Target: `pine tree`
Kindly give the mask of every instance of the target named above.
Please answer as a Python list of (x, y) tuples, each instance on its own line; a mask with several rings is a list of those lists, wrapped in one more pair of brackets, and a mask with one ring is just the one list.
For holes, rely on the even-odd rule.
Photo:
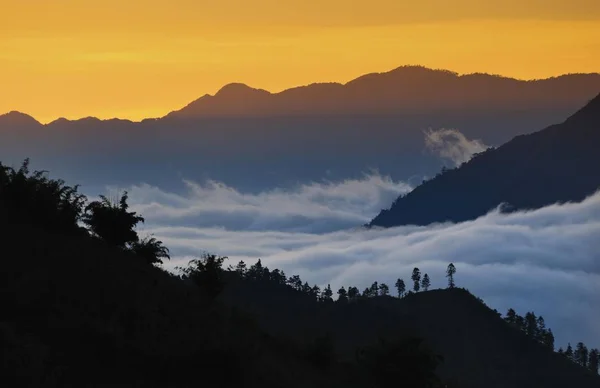
[(415, 267), (413, 270), (411, 278), (414, 284), (413, 287), (414, 292), (419, 292), (420, 288), (421, 273), (419, 269)]
[(321, 291), (319, 286), (315, 284), (311, 289), (310, 294), (318, 301), (320, 301), (321, 295)]
[(399, 298), (403, 297), (406, 290), (406, 287), (404, 282), (402, 279), (398, 278), (395, 284), (395, 286), (397, 290), (398, 296)]
[(555, 339), (553, 333), (551, 329), (548, 329), (544, 334), (542, 339), (542, 343), (554, 350)]
[(240, 277), (244, 277), (246, 275), (247, 271), (247, 267), (244, 261), (240, 261), (237, 265), (235, 269), (235, 270)]
[(247, 277), (250, 279), (255, 280), (261, 280), (264, 275), (264, 268), (262, 265), (261, 259), (258, 259), (258, 260), (254, 265), (250, 266), (250, 267), (247, 273)]
[(305, 282), (302, 287), (302, 292), (309, 294), (312, 294), (314, 287), (309, 287), (311, 286), (307, 283), (309, 282)]
[(516, 317), (517, 315), (515, 310), (511, 308), (509, 308), (504, 319), (506, 322), (512, 325), (516, 325)]
[(532, 312), (527, 312), (525, 316), (525, 325), (526, 323), (525, 331), (527, 335), (528, 336), (535, 339), (537, 334), (537, 319), (534, 313)]
[(322, 291), (321, 296), (322, 294), (322, 301), (325, 302), (332, 302), (333, 300), (333, 292), (329, 284), (328, 284), (326, 288)]
[(574, 354), (574, 361), (581, 366), (586, 367), (587, 367), (588, 359), (588, 350), (586, 346), (581, 342), (579, 342), (576, 347)]
[(454, 274), (456, 273), (456, 269), (453, 263), (450, 263), (447, 268), (446, 275), (447, 278), (448, 276), (448, 286), (449, 288), (453, 288), (455, 287), (454, 278)]
[(545, 341), (544, 340), (547, 334), (547, 330), (545, 324), (544, 318), (540, 315), (537, 319), (537, 330), (536, 337), (539, 341), (544, 343)]
[(570, 343), (569, 342), (564, 354), (567, 358), (568, 359), (572, 361), (574, 361), (574, 353)]
[(421, 285), (424, 291), (428, 291), (428, 290), (430, 286), (430, 281), (429, 277), (427, 273), (425, 273), (422, 280)]

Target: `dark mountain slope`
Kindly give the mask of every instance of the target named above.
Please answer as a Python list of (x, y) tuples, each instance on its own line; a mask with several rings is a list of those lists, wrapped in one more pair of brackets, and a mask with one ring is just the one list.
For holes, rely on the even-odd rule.
[(430, 223), (449, 221), (458, 222), (477, 218), (503, 203), (509, 204), (507, 209), (536, 209), (550, 204), (571, 201), (580, 201), (600, 189), (600, 94), (585, 106), (561, 124), (555, 125), (533, 134), (518, 136), (509, 142), (496, 149), (491, 149), (475, 157), (458, 168), (449, 170), (424, 183), (405, 196), (397, 199), (389, 210), (383, 210), (369, 225), (388, 227), (409, 224), (425, 225)]
[(500, 316), (467, 291), (463, 289), (436, 290), (410, 295), (401, 299), (389, 297), (368, 298), (348, 303), (317, 303), (308, 295), (285, 286), (257, 281), (231, 283), (223, 298), (253, 314), (261, 326), (283, 338), (305, 341), (311, 339), (331, 335), (338, 357), (345, 359), (353, 359), (355, 349), (373, 343), (378, 337), (389, 338), (421, 337), (425, 339), (427, 344), (434, 352), (443, 356), (445, 360), (437, 370), (444, 380), (455, 382), (459, 387), (473, 388), (582, 387), (594, 387), (600, 384), (600, 378), (583, 369), (507, 324)]
[(86, 237), (78, 238), (49, 234), (29, 227), (10, 225), (0, 221), (0, 307), (0, 381), (4, 387), (177, 387), (204, 386), (207, 379), (212, 382), (209, 386), (332, 387), (331, 379), (316, 370), (292, 351), (266, 336), (244, 317), (223, 306), (210, 304), (199, 294), (178, 279), (131, 256)]

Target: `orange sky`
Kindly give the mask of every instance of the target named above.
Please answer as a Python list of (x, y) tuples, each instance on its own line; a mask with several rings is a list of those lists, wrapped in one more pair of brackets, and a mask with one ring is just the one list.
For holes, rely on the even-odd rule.
[(14, 110), (25, 111), (44, 123), (58, 117), (77, 118), (86, 116), (131, 118), (156, 117), (179, 108), (207, 92), (212, 94), (228, 82), (240, 82), (273, 91), (318, 81), (347, 81), (364, 73), (389, 70), (404, 64), (417, 64), (461, 72), (488, 72), (527, 79), (547, 77), (564, 73), (600, 71), (600, 0), (509, 0), (494, 3), (470, 0), (421, 0), (412, 5), (400, 0), (144, 0), (0, 0), (0, 113)]

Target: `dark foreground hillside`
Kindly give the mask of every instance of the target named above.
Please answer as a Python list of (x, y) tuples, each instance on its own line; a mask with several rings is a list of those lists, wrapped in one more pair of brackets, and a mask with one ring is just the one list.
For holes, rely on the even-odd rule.
[(600, 94), (584, 107), (562, 123), (532, 134), (518, 136), (509, 142), (496, 149), (490, 149), (457, 168), (448, 170), (417, 187), (411, 192), (397, 199), (389, 210), (384, 210), (370, 222), (370, 226), (390, 227), (409, 224), (425, 225), (430, 223), (450, 221), (457, 222), (474, 219), (503, 204), (507, 204), (506, 210), (533, 209), (556, 203), (582, 200), (600, 189), (600, 105)]
[(2, 386), (57, 387), (71, 386), (82, 387), (190, 387), (194, 386), (231, 387), (360, 387), (387, 386), (397, 379), (397, 387), (444, 386), (416, 384), (413, 378), (429, 366), (430, 353), (395, 348), (356, 365), (356, 355), (369, 344), (377, 347), (379, 337), (411, 348), (416, 337), (425, 337), (425, 345), (445, 358), (436, 371), (451, 387), (598, 387), (600, 379), (511, 328), (499, 317), (464, 290), (429, 291), (400, 299), (385, 297), (358, 300), (351, 303), (321, 303), (284, 285), (261, 281), (242, 280), (229, 272), (224, 293), (213, 302), (195, 286), (114, 248), (85, 236), (60, 236), (28, 227), (0, 222), (1, 259), (0, 284), (0, 351)]
[(600, 378), (552, 351), (546, 346), (529, 338), (506, 323), (497, 313), (464, 289), (435, 290), (409, 295), (400, 299), (388, 296), (365, 299), (350, 303), (337, 303), (330, 304), (310, 303), (304, 294), (258, 283), (250, 284), (243, 282), (231, 286), (224, 296), (244, 306), (247, 311), (251, 311), (262, 326), (282, 337), (300, 338), (330, 336), (340, 358), (352, 358), (354, 349), (376, 341), (377, 337), (392, 338), (418, 337), (426, 339), (426, 343), (434, 352), (443, 356), (445, 361), (436, 369), (443, 380), (464, 388), (539, 387), (600, 387)]
[(209, 303), (201, 294), (185, 285), (181, 280), (100, 242), (86, 238), (63, 237), (40, 232), (28, 227), (17, 227), (0, 222), (1, 259), (0, 290), (0, 386), (7, 387), (115, 387), (261, 386), (272, 387), (331, 386), (329, 379), (288, 350), (267, 337), (242, 315), (222, 306)]

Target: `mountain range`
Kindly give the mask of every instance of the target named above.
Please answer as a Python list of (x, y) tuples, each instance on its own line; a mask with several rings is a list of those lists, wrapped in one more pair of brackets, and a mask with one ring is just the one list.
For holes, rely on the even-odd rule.
[(371, 221), (370, 226), (388, 227), (409, 224), (423, 225), (446, 221), (459, 222), (474, 219), (501, 205), (508, 211), (536, 209), (556, 203), (578, 202), (600, 190), (600, 94), (563, 122), (531, 134), (518, 136), (500, 147), (482, 152), (469, 161), (456, 168), (445, 170), (434, 178), (423, 183), (407, 194), (398, 198), (389, 209), (382, 210), (380, 214)]
[(425, 151), (423, 130), (455, 127), (470, 139), (479, 139), (487, 145), (499, 145), (518, 135), (535, 131), (562, 120), (600, 91), (600, 74), (571, 74), (543, 80), (525, 81), (484, 74), (459, 75), (449, 71), (406, 66), (388, 72), (365, 75), (345, 84), (314, 84), (273, 93), (239, 84), (228, 84), (213, 96), (203, 96), (182, 109), (160, 118), (133, 122), (127, 120), (86, 118), (78, 120), (59, 119), (44, 125), (26, 114), (13, 112), (0, 116), (0, 154), (4, 163), (17, 164), (26, 157), (31, 157), (33, 165), (49, 169), (69, 180), (80, 182), (84, 187), (102, 184), (128, 184), (140, 181), (169, 188), (178, 185), (182, 177), (194, 180), (215, 179), (240, 189), (255, 191), (270, 187), (281, 187), (323, 179), (339, 180), (359, 176), (372, 168), (397, 180), (408, 180), (436, 174), (442, 163), (438, 156)]
[(182, 109), (169, 113), (166, 118), (229, 117), (234, 116), (248, 117), (309, 115), (388, 114), (428, 114), (442, 112), (466, 110), (484, 112), (503, 110), (513, 111), (556, 108), (561, 110), (584, 94), (594, 93), (600, 83), (600, 74), (574, 74), (539, 80), (525, 81), (482, 73), (462, 75), (446, 70), (435, 70), (419, 66), (404, 66), (388, 72), (363, 75), (345, 84), (335, 83), (319, 83), (288, 89), (278, 93), (271, 93), (265, 90), (251, 88), (244, 84), (236, 83), (226, 85), (213, 96), (206, 95), (194, 101)]

